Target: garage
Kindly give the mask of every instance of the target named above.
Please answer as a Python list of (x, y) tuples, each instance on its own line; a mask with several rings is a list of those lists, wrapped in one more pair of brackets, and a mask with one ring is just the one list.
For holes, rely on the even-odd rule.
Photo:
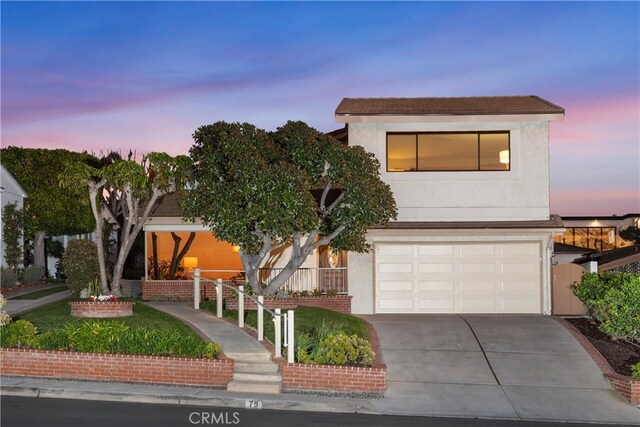
[(540, 242), (489, 242), (423, 243), (376, 243), (375, 248), (375, 312), (380, 313), (542, 313), (542, 263)]

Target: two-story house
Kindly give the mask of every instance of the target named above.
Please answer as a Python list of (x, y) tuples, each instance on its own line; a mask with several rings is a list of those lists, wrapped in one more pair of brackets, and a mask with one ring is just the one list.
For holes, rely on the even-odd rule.
[(398, 207), (398, 220), (386, 226), (371, 230), (368, 236), (374, 251), (364, 254), (348, 253), (349, 290), (353, 313), (551, 313), (550, 271), (553, 237), (563, 232), (562, 221), (549, 212), (549, 122), (564, 119), (564, 109), (536, 96), (505, 96), (501, 97), (438, 98), (344, 98), (335, 111), (336, 120), (347, 125), (349, 145), (360, 145), (380, 159), (383, 180), (391, 185)]

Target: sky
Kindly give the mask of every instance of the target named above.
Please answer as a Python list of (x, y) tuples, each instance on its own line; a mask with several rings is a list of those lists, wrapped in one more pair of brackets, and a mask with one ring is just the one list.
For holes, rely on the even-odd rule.
[(607, 215), (640, 212), (640, 2), (536, 2), (306, 3), (134, 2), (1, 2), (1, 146), (61, 148), (99, 153), (112, 150), (187, 154), (195, 128), (221, 120), (247, 122), (272, 130), (290, 120), (302, 120), (322, 131), (338, 129), (333, 112), (343, 97), (374, 97), (538, 95), (566, 109), (565, 121), (550, 123), (551, 212), (563, 215)]

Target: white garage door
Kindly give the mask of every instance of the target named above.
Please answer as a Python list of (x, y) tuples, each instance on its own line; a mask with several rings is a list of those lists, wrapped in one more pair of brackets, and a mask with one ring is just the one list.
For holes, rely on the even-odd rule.
[(436, 244), (432, 243), (392, 244), (376, 244), (376, 313), (541, 313), (541, 271), (540, 244), (533, 242), (504, 243), (476, 243)]

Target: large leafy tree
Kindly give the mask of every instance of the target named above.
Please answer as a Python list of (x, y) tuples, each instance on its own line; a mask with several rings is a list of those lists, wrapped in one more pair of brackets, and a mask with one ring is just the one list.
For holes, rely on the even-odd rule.
[[(79, 162), (69, 163), (59, 177), (61, 186), (66, 188), (82, 186), (88, 191), (88, 199), (97, 226), (95, 230), (102, 292), (121, 295), (121, 280), (125, 262), (138, 234), (142, 229), (150, 214), (165, 194), (182, 190), (192, 161), (186, 156), (172, 157), (165, 153), (148, 153), (140, 163), (133, 160), (116, 159), (99, 169)], [(104, 236), (102, 231), (104, 223), (116, 224), (119, 228), (118, 251), (110, 282), (105, 259)]]
[[(249, 124), (219, 122), (201, 127), (194, 133), (194, 144), (189, 152), (193, 161), (193, 181), (181, 204), (186, 220), (201, 220), (219, 238), (240, 246), (240, 254), (248, 281), (255, 292), (274, 294), (302, 264), (313, 250), (328, 244), (337, 249), (363, 252), (369, 249), (366, 239), (367, 230), (374, 225), (385, 223), (396, 216), (396, 207), (391, 190), (380, 178), (378, 160), (359, 146), (347, 147), (332, 137), (317, 131), (302, 122), (289, 122), (275, 132), (267, 132)], [(270, 281), (264, 291), (260, 286), (258, 272), (271, 255), (285, 246), (291, 246), (290, 256), (281, 272)]]
[(34, 240), (34, 265), (45, 267), (45, 236), (50, 236), (79, 234), (93, 231), (95, 227), (95, 222), (87, 199), (76, 192), (60, 188), (56, 185), (59, 173), (70, 162), (76, 162), (89, 166), (99, 166), (98, 158), (86, 153), (79, 153), (61, 149), (52, 150), (15, 147), (8, 147), (0, 151), (1, 160), (4, 165), (26, 191), (28, 196), (24, 206), (25, 238)]

